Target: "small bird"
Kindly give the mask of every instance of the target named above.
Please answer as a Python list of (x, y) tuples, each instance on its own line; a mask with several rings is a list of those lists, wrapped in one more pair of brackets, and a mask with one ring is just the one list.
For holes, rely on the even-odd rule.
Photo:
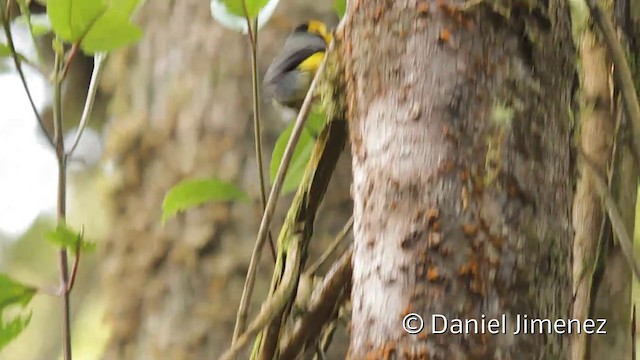
[(273, 98), (275, 102), (286, 107), (299, 110), (314, 77), (323, 59), (328, 46), (331, 41), (332, 36), (323, 22), (316, 20), (312, 20), (299, 25), (291, 32), (286, 41), (283, 48), (270, 65), (265, 75), (264, 82), (265, 89)]

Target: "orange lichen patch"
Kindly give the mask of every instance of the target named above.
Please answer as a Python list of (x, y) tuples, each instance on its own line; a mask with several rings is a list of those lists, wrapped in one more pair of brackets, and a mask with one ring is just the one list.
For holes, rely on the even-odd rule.
[(475, 260), (471, 260), (461, 266), (458, 272), (461, 276), (471, 275), (474, 276), (477, 274), (478, 266), (477, 262)]
[(448, 29), (444, 28), (442, 30), (441, 28), (439, 35), (438, 40), (443, 43), (447, 43), (450, 41), (451, 35), (450, 31)]
[(479, 227), (477, 224), (464, 223), (462, 226), (463, 233), (468, 237), (476, 237), (474, 236), (478, 233)]
[(428, 237), (428, 244), (430, 248), (436, 248), (440, 245), (441, 239), (441, 234), (437, 232), (431, 232)]
[(432, 225), (439, 217), (439, 209), (435, 208), (430, 208), (427, 212), (426, 217), (427, 215), (427, 221), (429, 225)]
[(457, 8), (448, 4), (444, 3), (444, 1), (440, 0), (438, 0), (438, 8), (447, 16), (454, 20), (459, 24), (463, 24), (463, 13)]
[(429, 5), (427, 1), (418, 3), (417, 10), (420, 15), (424, 16), (429, 14)]
[(407, 304), (403, 309), (401, 312), (401, 314), (408, 314), (413, 312), (412, 309), (411, 304)]
[(463, 186), (461, 192), (461, 198), (463, 207), (463, 211), (466, 211), (468, 207), (469, 203), (469, 195), (468, 188), (465, 186)]
[(427, 279), (430, 281), (434, 281), (440, 278), (439, 270), (434, 266), (430, 266), (428, 269), (427, 274)]
[(504, 243), (504, 238), (503, 238), (499, 236), (495, 236), (491, 235), (490, 238), (491, 243), (498, 248), (502, 248), (502, 247)]

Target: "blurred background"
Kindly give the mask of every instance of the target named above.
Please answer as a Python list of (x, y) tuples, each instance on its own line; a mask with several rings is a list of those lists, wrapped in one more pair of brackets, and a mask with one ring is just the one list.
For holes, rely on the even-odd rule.
[[(145, 31), (142, 40), (130, 48), (109, 54), (89, 127), (69, 165), (68, 222), (75, 229), (83, 228), (86, 239), (97, 242), (97, 252), (83, 253), (72, 297), (74, 359), (188, 359), (211, 358), (229, 345), (244, 279), (259, 222), (259, 189), (253, 140), (250, 57), (248, 39), (213, 22), (208, 1), (185, 0), (181, 1), (147, 1), (134, 20)], [(0, 271), (28, 284), (57, 287), (58, 282), (57, 249), (43, 239), (43, 233), (54, 226), (55, 216), (57, 171), (55, 158), (38, 127), (12, 62), (7, 58), (0, 59)], [(61, 359), (60, 300), (47, 295), (37, 295), (30, 305), (33, 316), (27, 329), (0, 354), (0, 359)], [(188, 211), (161, 225), (161, 204), (166, 191), (182, 179), (213, 176), (236, 183), (255, 200), (246, 204), (211, 204)], [(293, 26), (313, 17), (337, 24), (332, 0), (282, 0), (270, 21), (259, 34), (259, 67), (262, 75)], [(346, 149), (319, 214), (312, 245), (312, 260), (345, 224), (351, 214), (349, 156)], [(12, 27), (18, 51), (40, 60), (40, 72), (24, 66), (29, 87), (51, 132), (50, 35), (33, 43), (25, 24), (15, 23)], [(71, 138), (80, 117), (93, 64), (92, 58), (80, 57), (73, 61), (64, 90), (63, 107), (67, 139)], [(269, 99), (262, 99), (264, 167), (268, 168), (271, 151), (277, 138), (291, 119), (274, 109)], [(271, 258), (264, 255), (254, 298), (254, 312), (264, 299), (273, 267)], [(276, 235), (291, 198), (291, 194), (282, 199), (272, 230)], [(343, 332), (337, 335), (331, 356), (344, 357), (347, 343)], [(34, 2), (33, 13), (45, 11)]]

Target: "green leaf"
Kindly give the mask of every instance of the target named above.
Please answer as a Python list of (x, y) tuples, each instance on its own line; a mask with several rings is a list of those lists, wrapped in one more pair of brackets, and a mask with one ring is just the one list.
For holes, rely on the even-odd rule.
[(131, 23), (127, 16), (112, 6), (93, 25), (89, 30), (83, 39), (81, 44), (81, 48), (85, 53), (90, 54), (109, 51), (128, 45), (137, 41), (142, 35), (142, 30), (137, 26)]
[(245, 17), (245, 14), (243, 6), (243, 1), (244, 1), (247, 11), (248, 17), (252, 19), (256, 17), (259, 13), (262, 8), (267, 4), (268, 0), (221, 0), (226, 7), (229, 12), (237, 16)]
[(27, 315), (23, 317), (18, 315), (11, 320), (5, 323), (3, 319), (3, 314), (4, 313), (0, 312), (0, 351), (5, 347), (19, 335), (27, 326), (31, 319), (31, 312)]
[(80, 40), (80, 47), (87, 54), (113, 50), (128, 45), (138, 40), (142, 35), (141, 29), (130, 22), (131, 15), (139, 4), (141, 0), (108, 0), (105, 4), (105, 0), (47, 0), (47, 12), (54, 31), (61, 38), (69, 42), (76, 43)]
[(344, 15), (346, 11), (346, 0), (335, 0), (334, 3), (334, 8), (339, 18), (342, 18)]
[(238, 187), (234, 184), (217, 179), (188, 179), (176, 185), (167, 192), (162, 205), (163, 209), (162, 222), (189, 208), (213, 201), (247, 200), (248, 196)]
[(106, 5), (103, 0), (47, 0), (47, 12), (55, 34), (64, 40), (71, 42), (75, 42), (84, 36), (98, 19), (106, 11)]
[(36, 292), (36, 288), (24, 285), (12, 279), (8, 276), (4, 274), (0, 274), (0, 312), (7, 307), (11, 305), (18, 305), (22, 307), (26, 306), (32, 299)]
[(311, 111), (309, 115), (305, 126), (316, 138), (320, 133), (323, 129), (325, 125), (326, 119), (326, 114), (319, 109), (319, 106), (314, 106)]
[(0, 57), (2, 57), (11, 56), (11, 51), (9, 47), (6, 44), (0, 43)]
[[(296, 190), (302, 179), (307, 164), (311, 156), (313, 149), (315, 139), (310, 130), (306, 127), (302, 132), (299, 140), (291, 160), (289, 168), (282, 187), (282, 193), (285, 194)], [(283, 155), (292, 132), (294, 123), (287, 127), (279, 137), (273, 151), (270, 166), (270, 182), (274, 182), (278, 169), (282, 161)]]
[(79, 243), (82, 251), (94, 251), (96, 246), (93, 242), (86, 241), (83, 235), (64, 225), (58, 225), (55, 230), (45, 233), (45, 238), (52, 243), (58, 246), (67, 248), (73, 253), (75, 253)]
[(8, 276), (4, 274), (0, 274), (0, 350), (3, 348), (20, 334), (28, 324), (31, 318), (31, 314), (24, 317), (17, 315), (6, 323), (3, 319), (3, 315), (9, 306), (17, 306), (20, 308), (27, 306), (37, 291), (36, 288), (22, 284), (12, 279)]
[[(248, 34), (248, 25), (244, 13), (242, 4), (242, 0), (210, 0), (210, 5), (212, 17), (223, 26), (231, 30), (240, 32), (244, 34)], [(258, 17), (258, 31), (266, 24), (273, 14), (280, 0), (247, 0), (250, 18)]]

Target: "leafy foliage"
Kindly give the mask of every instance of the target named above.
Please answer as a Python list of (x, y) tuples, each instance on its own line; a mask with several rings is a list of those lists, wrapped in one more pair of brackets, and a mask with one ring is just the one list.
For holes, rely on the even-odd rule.
[(178, 213), (190, 208), (212, 201), (218, 201), (245, 200), (249, 198), (241, 189), (234, 184), (217, 179), (188, 179), (176, 185), (166, 193), (162, 206), (163, 210), (162, 221), (164, 222)]
[[(250, 19), (255, 18), (263, 7), (268, 3), (268, 0), (222, 0), (222, 2), (226, 7), (229, 12), (237, 16), (245, 17), (245, 13), (243, 7), (247, 6), (246, 7), (247, 14)], [(244, 6), (242, 5), (244, 1)]]
[(27, 325), (31, 318), (31, 314), (25, 316), (17, 315), (5, 323), (4, 316), (6, 315), (5, 310), (11, 306), (18, 306), (20, 309), (26, 307), (36, 293), (36, 289), (22, 284), (12, 279), (4, 274), (0, 274), (0, 350), (4, 347), (21, 333)]
[(74, 253), (79, 246), (82, 251), (93, 251), (96, 247), (95, 243), (86, 241), (83, 235), (62, 224), (57, 226), (55, 230), (46, 233), (45, 238), (52, 243), (58, 246), (67, 248)]
[[(210, 0), (211, 12), (213, 18), (222, 25), (231, 30), (238, 31), (246, 34), (248, 30), (247, 22), (243, 5), (243, 0)], [(258, 29), (260, 29), (268, 20), (274, 12), (279, 0), (244, 0), (248, 15), (250, 19), (258, 18)]]
[[(318, 136), (324, 125), (325, 119), (324, 114), (314, 109), (310, 114), (305, 127), (302, 132), (299, 140), (291, 160), (287, 175), (283, 184), (282, 189), (283, 194), (289, 193), (296, 190), (300, 183), (304, 174), (305, 168), (311, 157), (316, 137)], [(274, 182), (278, 169), (282, 161), (283, 155), (292, 132), (294, 123), (292, 123), (283, 131), (277, 140), (273, 151), (270, 166), (270, 183)]]
[(3, 319), (3, 314), (4, 313), (0, 312), (0, 350), (6, 346), (18, 336), (26, 327), (30, 321), (31, 317), (31, 313), (25, 316), (16, 316), (12, 319), (5, 323)]
[(25, 306), (29, 303), (36, 292), (35, 288), (24, 285), (12, 279), (4, 274), (0, 274), (0, 312), (10, 305), (15, 305)]
[(11, 51), (9, 47), (6, 44), (0, 43), (0, 58), (3, 57), (11, 56)]
[(137, 6), (140, 0), (113, 0), (109, 1), (101, 0), (47, 0), (47, 12), (53, 29), (56, 35), (67, 42), (79, 43), (82, 50), (89, 54), (110, 51), (137, 41), (142, 35), (142, 30), (130, 22), (131, 15)]

